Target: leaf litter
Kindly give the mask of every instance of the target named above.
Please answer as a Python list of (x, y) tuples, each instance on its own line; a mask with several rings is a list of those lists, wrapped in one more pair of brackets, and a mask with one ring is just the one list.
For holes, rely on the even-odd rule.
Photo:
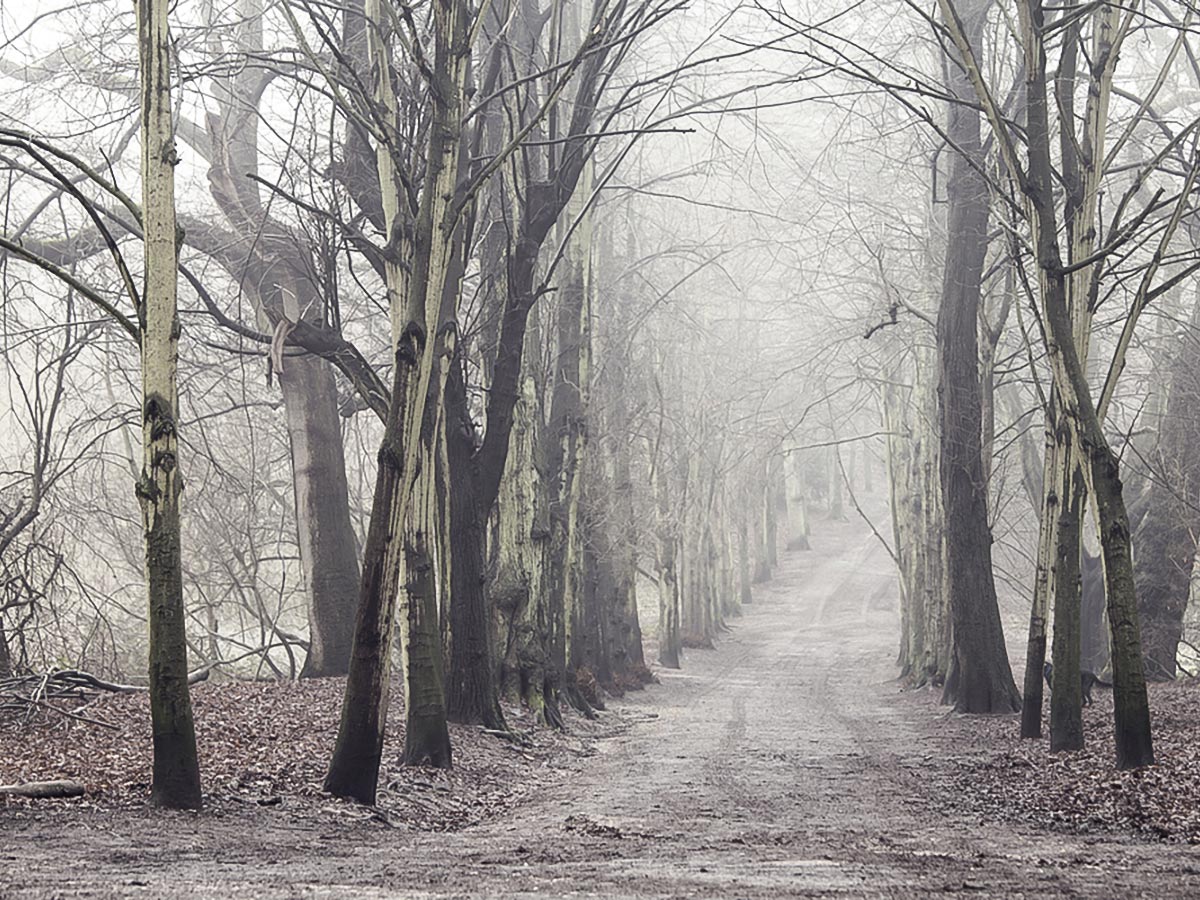
[[(573, 770), (592, 754), (594, 741), (622, 725), (611, 717), (602, 725), (570, 714), (567, 732), (537, 727), (526, 711), (506, 710), (512, 741), (471, 726), (450, 725), (455, 766), (448, 770), (401, 765), (405, 716), (401, 691), (392, 691), (377, 807), (369, 808), (328, 796), (321, 786), (337, 732), (344, 679), (318, 679), (295, 682), (235, 682), (198, 684), (191, 689), (206, 810), (228, 814), (247, 807), (273, 808), (293, 818), (334, 821), (350, 820), (425, 831), (453, 831), (493, 818), (513, 807), (520, 799)], [(87, 716), (104, 726), (61, 714), (79, 707), (79, 697), (64, 698), (61, 709), (40, 706), (34, 715), (10, 716), (0, 721), (0, 783), (70, 779), (85, 784), (85, 797), (71, 801), (0, 800), (16, 818), (35, 814), (53, 804), (103, 812), (144, 808), (149, 802), (152, 753), (148, 695), (144, 694), (103, 694), (87, 700)]]

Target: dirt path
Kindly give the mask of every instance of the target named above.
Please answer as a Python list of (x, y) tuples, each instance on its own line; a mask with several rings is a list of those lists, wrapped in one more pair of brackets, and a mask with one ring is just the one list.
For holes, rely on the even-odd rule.
[(792, 554), (714, 652), (689, 652), (684, 671), (663, 674), (663, 686), (633, 697), (620, 708), (628, 729), (604, 741), (579, 772), (499, 821), (451, 834), (417, 834), (384, 829), (289, 827), (283, 817), (260, 813), (252, 826), (217, 816), (140, 815), (99, 821), (67, 816), (0, 835), (0, 897), (394, 897), (658, 897), (911, 896), (963, 892), (977, 896), (1200, 897), (1200, 850), (1117, 837), (1081, 837), (980, 822), (940, 786), (939, 769), (970, 757), (971, 749), (939, 745), (936, 716), (923, 699), (898, 693), (892, 663), (897, 629), (893, 575), (888, 557), (856, 523), (826, 526), (812, 553)]

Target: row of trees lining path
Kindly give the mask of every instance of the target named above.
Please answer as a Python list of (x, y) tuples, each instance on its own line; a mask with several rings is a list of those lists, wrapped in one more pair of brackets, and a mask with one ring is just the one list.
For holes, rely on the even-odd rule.
[[(749, 445), (732, 445), (721, 422), (680, 407), (682, 373), (660, 368), (636, 326), (647, 317), (632, 289), (619, 285), (614, 227), (596, 222), (598, 194), (644, 134), (671, 128), (657, 106), (676, 70), (648, 68), (634, 50), (679, 9), (675, 3), (598, 0), (588, 8), (570, 4), (436, 2), (421, 17), (378, 0), (348, 4), (334, 15), (304, 4), (271, 9), (254, 0), (179, 14), (175, 35), (211, 42), (212, 60), (185, 64), (168, 49), (165, 3), (139, 2), (137, 79), (101, 78), (98, 87), (115, 100), (141, 102), (143, 203), (132, 202), (112, 171), (29, 129), (5, 128), (3, 142), (20, 160), (16, 170), (73, 207), (60, 235), (35, 227), (45, 201), (3, 243), (10, 257), (30, 264), (100, 311), (142, 347), (147, 468), (136, 489), (145, 510), (155, 748), (154, 802), (167, 807), (199, 807), (200, 781), (189, 702), (182, 573), (197, 548), (180, 525), (180, 471), (188, 466), (173, 390), (180, 325), (175, 309), (176, 266), (207, 325), (199, 343), (265, 355), (269, 383), (277, 378), (287, 422), (297, 539), (310, 607), (303, 676), (347, 675), (341, 727), (324, 786), (333, 794), (375, 803), (395, 644), (405, 698), (405, 762), (450, 767), (449, 720), (507, 732), (500, 701), (526, 703), (549, 725), (562, 726), (560, 703), (592, 715), (599, 685), (616, 692), (648, 681), (637, 608), (637, 581), (648, 579), (659, 596), (659, 658), (678, 667), (684, 647), (711, 647), (724, 622), (774, 566), (783, 487), (780, 440), (768, 422)], [(269, 160), (278, 78), (314, 93), (317, 109), (336, 123), (329, 147), (289, 147), (310, 172), (321, 164), (329, 186), (307, 195)], [(355, 547), (339, 414), (377, 417), (378, 450), (368, 528)], [(175, 210), (172, 178), (185, 153), (201, 165), (214, 215)], [(173, 98), (171, 66), (206, 85), (209, 110), (198, 121)], [(11, 75), (38, 87), (77, 63), (69, 48)], [(262, 658), (301, 643), (264, 612)], [(105, 254), (129, 293), (125, 302), (110, 300)], [(137, 244), (143, 243), (146, 289), (132, 287)], [(283, 75), (275, 66), (281, 52), (303, 63)], [(750, 503), (732, 498), (738, 483), (753, 486)], [(363, 286), (352, 313), (344, 293)]]
[[(37, 438), (26, 494), (4, 516), (0, 552), (22, 551), (22, 584), (58, 585), (62, 566), (41, 567), (36, 526), (55, 465), (55, 416), (69, 416), (68, 371), (130, 370), (121, 340), (137, 346), (142, 454), (135, 490), (143, 521), (157, 804), (197, 808), (202, 798), (188, 694), (189, 652), (232, 665), (225, 642), (275, 670), (283, 653), (295, 675), (347, 677), (341, 722), (324, 787), (332, 794), (375, 803), (395, 654), (402, 674), (407, 764), (450, 767), (449, 720), (508, 733), (504, 707), (521, 704), (557, 728), (566, 704), (590, 716), (610, 693), (649, 680), (637, 599), (657, 596), (656, 662), (677, 668), (687, 649), (708, 648), (778, 562), (778, 546), (807, 547), (810, 504), (857, 514), (878, 453), (886, 467), (893, 523), (885, 541), (902, 576), (901, 673), (915, 685), (935, 684), (959, 713), (1020, 713), (1023, 736), (1042, 736), (1044, 663), (1053, 658), (1049, 744), (1057, 751), (1083, 747), (1081, 671), (1111, 673), (1118, 768), (1154, 763), (1146, 679), (1176, 677), (1196, 548), (1190, 364), (1176, 347), (1163, 389), (1148, 389), (1144, 318), (1196, 280), (1196, 160), (1188, 81), (1200, 78), (1185, 49), (1192, 11), (1147, 13), (1138, 2), (1046, 7), (1040, 0), (939, 0), (936, 16), (910, 9), (898, 20), (924, 48), (912, 61), (861, 42), (882, 14), (855, 8), (828, 22), (765, 7), (754, 12), (758, 37), (730, 52), (693, 31), (670, 0), (434, 2), (419, 11), (380, 0), (270, 6), (257, 0), (177, 10), (169, 38), (165, 4), (140, 0), (133, 28), (115, 29), (109, 56), (138, 43), (120, 66), (94, 66), (71, 44), (4, 74), (35, 96), (67, 81), (130, 111), (74, 140), (49, 130), (34, 105), (0, 129), (15, 188), (0, 247), (13, 277), (5, 302), (23, 317), (48, 295), (64, 308), (62, 353), (33, 376), (56, 400), (26, 404)], [(673, 294), (735, 248), (748, 256), (769, 241), (757, 223), (722, 251), (653, 243), (642, 200), (676, 177), (642, 148), (665, 135), (684, 141), (704, 115), (745, 94), (808, 82), (863, 92), (873, 116), (899, 116), (927, 165), (905, 172), (903, 187), (918, 196), (905, 231), (918, 264), (884, 262), (896, 249), (852, 224), (879, 296), (854, 321), (869, 341), (834, 336), (806, 367), (786, 366), (768, 343), (777, 323), (731, 304), (696, 302), (694, 315), (670, 311)], [(288, 525), (302, 571), (308, 637), (297, 636), (260, 585), (288, 567), (260, 552), (213, 552), (225, 529), (183, 524), (181, 470), (210, 434), (182, 413), (178, 370), (196, 409), (250, 358), (262, 363), (283, 408), (287, 453), (264, 468), (289, 471)], [(1034, 524), (1024, 688), (1018, 692), (1005, 646), (997, 534), (1009, 495), (997, 468), (1015, 468)], [(50, 589), (22, 589), (0, 622), (0, 669), (26, 665)], [(222, 633), (217, 603), (188, 604), (189, 566), (222, 568), (248, 619)], [(786, 74), (694, 98), (688, 78), (752, 52)], [(250, 389), (242, 388), (238, 439), (253, 447), (263, 430)], [(1139, 400), (1147, 390), (1161, 409), (1153, 446), (1139, 442)], [(857, 284), (865, 267), (834, 262), (817, 276)], [(641, 274), (664, 257), (675, 267), (665, 289)], [(1146, 61), (1121, 52), (1141, 35), (1157, 49)], [(351, 433), (374, 462), (346, 464)], [(804, 225), (831, 234), (860, 213)], [(133, 178), (143, 187), (139, 204), (120, 185)], [(122, 156), (136, 142), (137, 172)]]

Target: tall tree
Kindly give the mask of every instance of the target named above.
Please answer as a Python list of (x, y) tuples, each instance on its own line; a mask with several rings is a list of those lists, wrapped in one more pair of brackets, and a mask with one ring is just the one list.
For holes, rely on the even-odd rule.
[(1149, 679), (1170, 680), (1176, 676), (1177, 656), (1188, 599), (1200, 520), (1195, 505), (1200, 479), (1200, 376), (1195, 363), (1195, 335), (1200, 323), (1200, 300), (1196, 302), (1183, 344), (1168, 369), (1167, 399), (1158, 430), (1157, 445), (1150, 456), (1153, 478), (1149, 488), (1145, 514), (1134, 535), (1134, 555), (1139, 614), (1143, 628), (1143, 650)]
[(138, 0), (137, 11), (141, 91), (141, 159), (145, 281), (138, 313), (141, 334), (143, 469), (137, 487), (144, 525), (150, 637), (149, 676), (154, 759), (152, 798), (155, 804), (171, 808), (199, 808), (203, 802), (188, 681), (179, 504), (182, 481), (179, 462), (179, 410), (176, 378), (179, 323), (177, 308), (178, 239), (175, 206), (174, 168), (178, 161), (174, 138), (167, 0)]
[[(973, 89), (960, 58), (948, 61), (948, 89), (955, 99), (950, 105), (947, 138), (958, 151), (952, 155), (947, 190), (949, 205), (944, 274), (937, 329), (940, 371), (941, 481), (946, 530), (946, 567), (952, 630), (952, 655), (943, 698), (960, 712), (989, 713), (1017, 711), (1020, 702), (1006, 652), (992, 568), (991, 539), (987, 508), (988, 486), (982, 459), (982, 413), (978, 337), (983, 270), (988, 244), (989, 194), (982, 172), (983, 156), (979, 110), (968, 101)], [(960, 0), (956, 5), (966, 40), (978, 59), (989, 0)]]
[[(329, 792), (371, 804), (375, 802), (389, 694), (391, 638), (400, 583), (407, 517), (421, 453), (423, 424), (433, 373), (437, 328), (452, 267), (453, 234), (457, 220), (455, 190), (458, 180), (459, 142), (470, 47), (467, 40), (469, 13), (465, 0), (440, 0), (433, 6), (433, 68), (421, 56), (413, 61), (427, 80), (431, 117), (428, 126), (423, 184), (414, 210), (403, 181), (403, 159), (396, 156), (403, 144), (397, 71), (392, 58), (394, 45), (402, 43), (395, 31), (398, 23), (382, 0), (369, 0), (365, 8), (368, 31), (368, 52), (382, 127), (376, 136), (376, 157), (388, 242), (385, 271), (394, 353), (394, 372), (367, 537), (351, 661), (338, 736), (324, 786)], [(428, 731), (439, 741), (439, 731)]]
[[(621, 101), (601, 110), (600, 99), (638, 36), (673, 9), (664, 3), (595, 0), (577, 33), (566, 25), (571, 7), (555, 3), (546, 16), (533, 3), (496, 4), (488, 9), (495, 34), (492, 57), (497, 70), (510, 65), (508, 91), (498, 82), (489, 100), (495, 104), (503, 93), (512, 93), (510, 132), (497, 136), (489, 167), (498, 171), (510, 152), (519, 163), (505, 168), (504, 201), (495, 221), (478, 223), (483, 230), (497, 229), (502, 238), (503, 278), (493, 307), (487, 311), (498, 322), (494, 348), (487, 361), (491, 374), (486, 403), (486, 429), (481, 439), (469, 411), (466, 380), (451, 376), (447, 392), (448, 440), (455, 527), (447, 706), (452, 720), (503, 727), (498, 701), (484, 561), (487, 522), (498, 499), (506, 471), (517, 413), (533, 414), (520, 403), (525, 395), (530, 322), (537, 301), (551, 290), (557, 256), (545, 270), (540, 266), (543, 247), (566, 212), (602, 134), (623, 107)], [(536, 636), (547, 651), (518, 653), (522, 685), (544, 679), (545, 709), (552, 709), (565, 672), (555, 666), (547, 633)], [(522, 606), (524, 624), (553, 630), (552, 611)], [(544, 42), (549, 44), (545, 72), (537, 72)], [(511, 42), (535, 49), (511, 53)], [(595, 199), (585, 192), (585, 208)], [(544, 603), (545, 597), (533, 594), (531, 600)], [(526, 140), (537, 133), (545, 140)]]
[[(1081, 249), (1094, 244), (1101, 174), (1109, 157), (1104, 144), (1116, 59), (1131, 22), (1131, 10), (1123, 3), (1104, 4), (1081, 13), (1092, 16), (1092, 45), (1089, 55), (1089, 102), (1082, 120), (1082, 135), (1072, 139), (1078, 147), (1083, 189), (1077, 201), (1079, 222), (1066, 255), (1060, 247), (1053, 158), (1046, 46), (1046, 9), (1040, 0), (1023, 0), (1018, 6), (1027, 110), (1026, 163), (1019, 158), (1015, 136), (987, 84), (964, 23), (949, 0), (938, 0), (941, 11), (979, 102), (990, 121), (1009, 178), (1025, 198), (1025, 214), (1032, 232), (1046, 348), (1071, 442), (1084, 470), (1100, 529), (1113, 649), (1114, 708), (1117, 766), (1125, 769), (1151, 764), (1154, 759), (1133, 573), (1129, 520), (1123, 497), (1119, 461), (1104, 435), (1103, 420), (1140, 312), (1153, 296), (1151, 285), (1166, 243), (1175, 229), (1197, 174), (1194, 167), (1161, 235), (1157, 254), (1143, 274), (1099, 399), (1093, 397), (1086, 370), (1092, 304), (1086, 303), (1097, 282), (1080, 274), (1094, 269), (1093, 254), (1080, 255)], [(1062, 119), (1059, 128), (1074, 129), (1077, 121)], [(1073, 673), (1061, 672), (1055, 682), (1064, 685)], [(1064, 258), (1075, 263), (1073, 269), (1064, 265)], [(1068, 550), (1060, 546), (1059, 559)]]

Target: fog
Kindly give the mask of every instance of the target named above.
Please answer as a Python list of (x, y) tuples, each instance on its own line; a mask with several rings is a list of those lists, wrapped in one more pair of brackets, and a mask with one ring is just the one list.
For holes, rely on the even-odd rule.
[[(985, 892), (1100, 890), (1105, 882), (1069, 861), (1078, 823), (1195, 843), (1196, 823), (1177, 811), (1200, 793), (1186, 763), (1200, 733), (1188, 687), (1200, 664), (1192, 584), (1200, 519), (1196, 357), (1200, 82), (1193, 6), (1180, 2), (1043, 5), (1039, 0), (837, 3), (824, 0), (175, 0), (0, 4), (0, 125), (3, 384), (0, 417), (0, 790), (46, 830), (45, 796), (63, 792), (152, 841), (160, 807), (220, 811), (238, 824), (205, 833), (198, 863), (145, 881), (158, 896), (296, 895), (304, 884), (343, 896), (399, 895), (419, 884), (439, 895), (748, 896), (837, 889), (919, 896), (972, 875), (965, 855), (922, 869), (914, 860), (986, 823), (1001, 829), (1015, 879), (982, 881)], [(402, 824), (427, 862), (397, 874), (356, 858), (351, 887), (325, 866), (376, 822)], [(222, 858), (244, 829), (266, 835), (246, 858), (271, 857), (278, 825), (256, 802), (329, 837), (258, 874)], [(1068, 824), (1058, 880), (1039, 889), (1022, 817)], [(581, 871), (549, 858), (518, 877), (522, 853), (497, 829), (508, 819), (520, 847), (552, 828)], [(910, 840), (904, 856), (882, 861), (855, 842), (875, 794), (894, 797), (866, 841)], [(760, 867), (781, 854), (797, 861), (810, 814), (813, 869), (787, 876)], [(141, 850), (66, 889), (143, 875)], [(1112, 773), (1119, 802), (1095, 813), (1093, 767)], [(64, 802), (51, 811), (73, 834), (97, 826)], [(492, 854), (515, 880), (473, 872), (471, 855)], [(952, 816), (929, 833), (915, 820), (922, 803)], [(706, 881), (689, 840), (720, 848)], [(49, 896), (55, 883), (23, 875), (19, 896)], [(603, 845), (626, 837), (622, 865), (605, 870)], [(1123, 886), (1143, 890), (1148, 849)], [(1187, 867), (1170, 869), (1171, 890), (1188, 891)], [(1128, 779), (1157, 763), (1156, 785)]]

